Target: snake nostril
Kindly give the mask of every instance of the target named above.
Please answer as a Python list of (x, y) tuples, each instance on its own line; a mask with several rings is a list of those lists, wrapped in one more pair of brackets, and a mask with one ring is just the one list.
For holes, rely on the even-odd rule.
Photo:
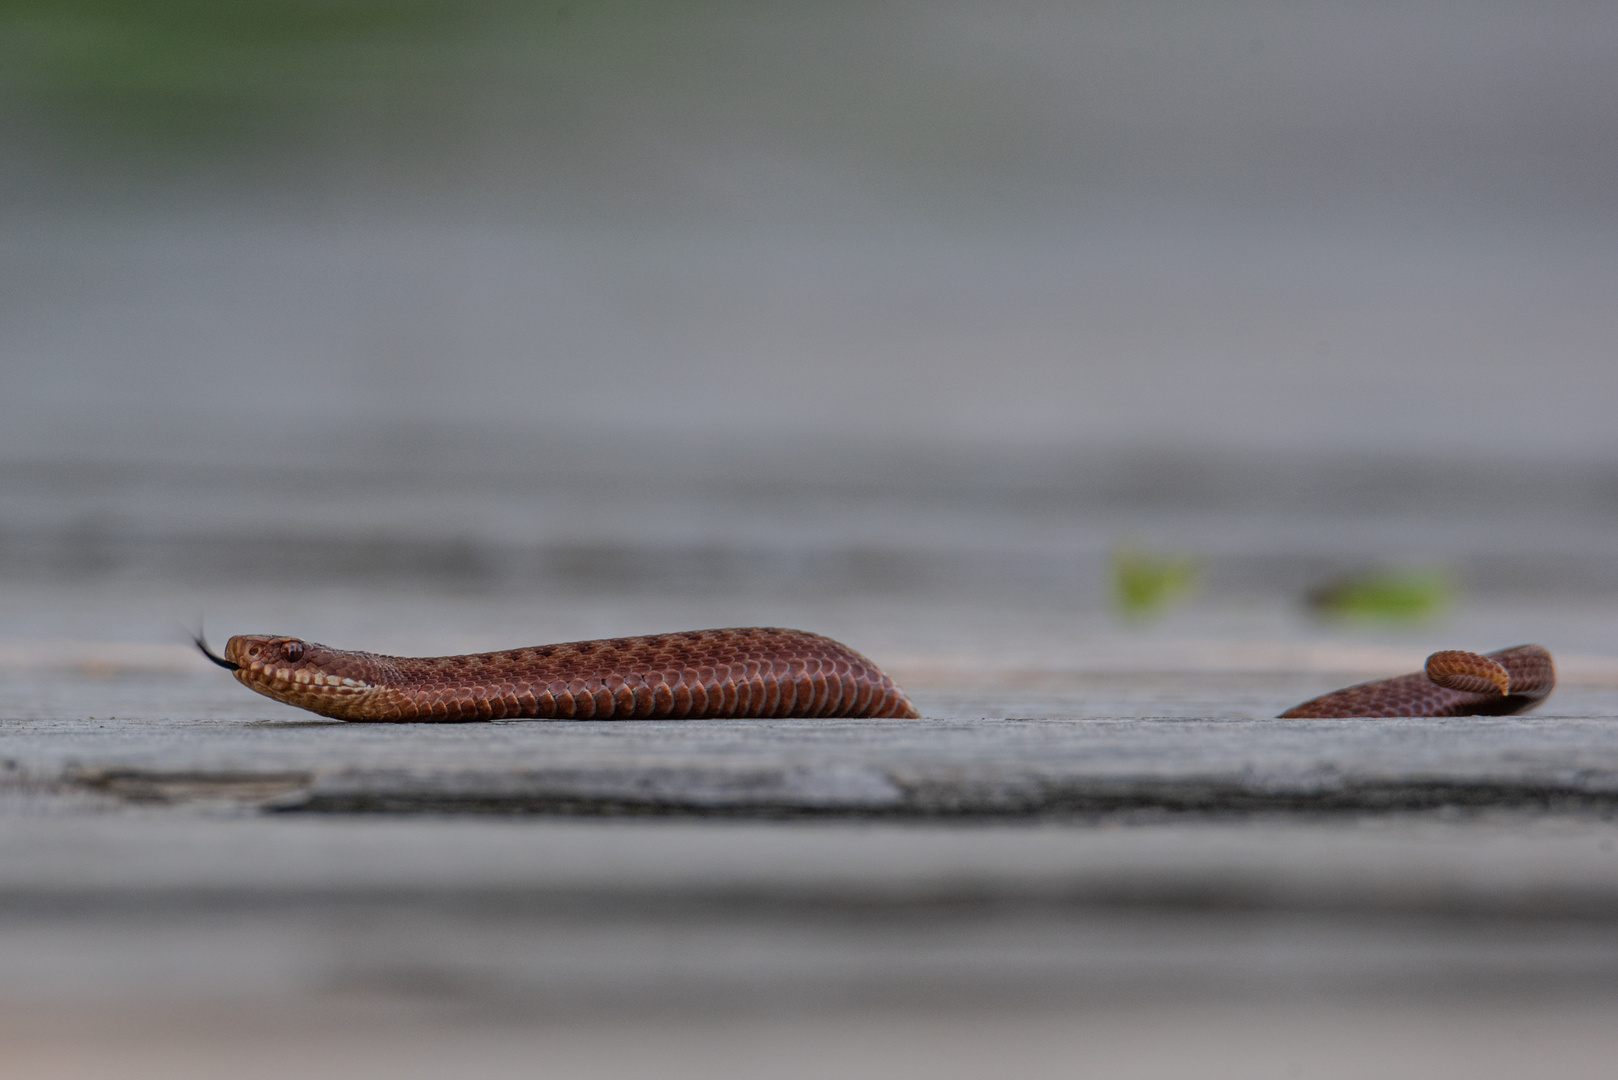
[(281, 650), (284, 657), (289, 663), (298, 663), (304, 655), (304, 646), (302, 642), (296, 641), (289, 641), (282, 645)]

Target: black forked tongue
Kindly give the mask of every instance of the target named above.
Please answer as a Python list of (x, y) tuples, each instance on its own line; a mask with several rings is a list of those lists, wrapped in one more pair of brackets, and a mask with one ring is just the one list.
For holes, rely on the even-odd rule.
[(215, 664), (228, 670), (234, 671), (239, 669), (239, 665), (211, 651), (204, 638), (200, 632), (193, 636), (193, 641), (205, 656)]

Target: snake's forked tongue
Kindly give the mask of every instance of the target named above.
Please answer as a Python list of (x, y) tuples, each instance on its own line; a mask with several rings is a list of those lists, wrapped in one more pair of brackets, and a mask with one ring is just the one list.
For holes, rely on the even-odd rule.
[(201, 652), (213, 663), (228, 670), (234, 671), (239, 669), (239, 665), (212, 652), (201, 633), (193, 635), (193, 640)]
[(1499, 662), (1477, 653), (1461, 650), (1447, 650), (1433, 653), (1427, 660), (1425, 667), (1427, 676), (1435, 683), (1446, 688), (1467, 693), (1510, 695), (1510, 674)]

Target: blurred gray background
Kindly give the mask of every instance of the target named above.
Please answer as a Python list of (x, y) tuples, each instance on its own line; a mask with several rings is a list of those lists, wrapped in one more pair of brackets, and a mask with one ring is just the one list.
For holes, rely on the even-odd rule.
[[(1618, 586), (1618, 303), (1618, 13), (1603, 3), (1370, 3), (642, 4), (419, 0), (6, 1), (0, 17), (0, 571), (13, 637), (172, 641), (203, 612), (219, 627), (342, 637), (345, 644), (437, 650), (713, 621), (805, 622), (904, 655), (1046, 648), (1131, 633), (1221, 639), (1429, 633), (1320, 626), (1301, 613), (1301, 596), (1333, 575), (1386, 564), (1443, 568), (1457, 581), (1450, 635), (1485, 648), (1536, 635), (1565, 650), (1610, 651)], [(1106, 552), (1123, 541), (1200, 557), (1204, 591), (1155, 630), (1121, 628), (1106, 612)]]
[[(1618, 743), (1618, 5), (1593, 2), (594, 3), (499, 0), (0, 0), (0, 1073), (32, 1077), (839, 1077), (1608, 1077), (1618, 985)], [(928, 719), (882, 723), (329, 725), (236, 686), (185, 642), (204, 619), (210, 633), (273, 632), (416, 656), (731, 624), (793, 625), (838, 636), (893, 672)], [(1527, 720), (1268, 722), (1285, 706), (1349, 682), (1411, 670), (1434, 648), (1497, 648), (1528, 640), (1556, 653), (1557, 694)], [(1333, 618), (1305, 602), (1334, 580), (1398, 571), (1428, 593)], [(1154, 610), (1118, 601), (1195, 565), (1200, 588)], [(940, 818), (882, 816), (900, 780), (934, 793)]]

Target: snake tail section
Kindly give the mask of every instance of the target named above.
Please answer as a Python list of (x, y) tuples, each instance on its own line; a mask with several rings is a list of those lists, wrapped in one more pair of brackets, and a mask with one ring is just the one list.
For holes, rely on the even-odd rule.
[(1555, 670), (1550, 652), (1538, 645), (1522, 645), (1483, 655), (1457, 650), (1433, 653), (1422, 672), (1355, 685), (1309, 700), (1281, 714), (1281, 718), (1416, 717), (1440, 717), (1517, 714), (1536, 707), (1555, 687)]
[(1425, 674), (1435, 683), (1446, 688), (1471, 693), (1490, 695), (1496, 694), (1507, 695), (1511, 693), (1510, 672), (1498, 661), (1476, 653), (1460, 650), (1445, 650), (1430, 655), (1424, 666)]
[(471, 721), (505, 719), (683, 719), (790, 717), (915, 718), (918, 714), (902, 690), (869, 659), (828, 637), (792, 629), (749, 627), (572, 642), (488, 653), (426, 658), (397, 657), (335, 648), (290, 637), (241, 635), (230, 638), (223, 653), (239, 682), (266, 696), (332, 718), (354, 721)]

